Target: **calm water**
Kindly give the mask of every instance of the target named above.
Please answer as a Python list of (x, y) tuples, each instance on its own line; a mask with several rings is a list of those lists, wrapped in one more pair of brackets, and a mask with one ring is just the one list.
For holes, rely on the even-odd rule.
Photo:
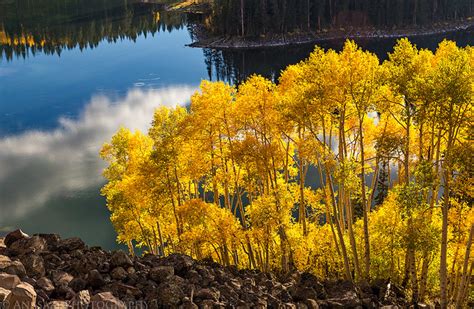
[[(281, 69), (306, 57), (313, 47), (305, 46), (258, 51), (223, 52), (188, 48), (184, 46), (194, 40), (189, 26), (200, 18), (162, 13), (160, 7), (112, 0), (93, 6), (86, 0), (70, 2), (50, 0), (39, 9), (24, 1), (0, 0), (0, 232), (20, 227), (28, 232), (54, 232), (66, 236), (80, 236), (90, 244), (112, 248), (116, 247), (115, 234), (108, 219), (109, 215), (99, 191), (104, 182), (101, 173), (104, 165), (98, 157), (99, 148), (121, 126), (143, 130), (149, 126), (154, 108), (162, 104), (168, 105), (185, 104), (202, 79), (222, 79), (232, 82), (237, 82), (252, 73), (261, 73), (273, 79)], [(393, 44), (392, 40), (360, 41), (360, 44), (384, 58)], [(472, 32), (466, 32), (449, 35), (461, 45), (473, 44)], [(444, 36), (439, 36), (414, 40), (422, 47), (434, 48)], [(342, 42), (324, 43), (325, 47), (341, 48)]]

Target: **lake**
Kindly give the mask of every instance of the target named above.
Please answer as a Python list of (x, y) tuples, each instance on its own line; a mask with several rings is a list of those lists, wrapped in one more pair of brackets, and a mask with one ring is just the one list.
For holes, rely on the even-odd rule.
[[(99, 149), (121, 125), (133, 129), (146, 130), (150, 124), (154, 109), (160, 105), (186, 105), (202, 79), (218, 79), (236, 83), (255, 72), (274, 79), (286, 65), (300, 61), (309, 55), (314, 46), (296, 46), (263, 50), (223, 51), (185, 47), (193, 41), (193, 24), (201, 21), (199, 16), (165, 13), (161, 6), (130, 1), (107, 0), (99, 2), (89, 0), (71, 1), (39, 0), (34, 5), (26, 1), (0, 0), (0, 233), (19, 227), (29, 233), (58, 233), (65, 237), (79, 236), (91, 245), (100, 245), (108, 249), (116, 248), (115, 233), (111, 225), (104, 198), (100, 196), (100, 187), (105, 183), (101, 175), (104, 164), (98, 156)], [(434, 49), (444, 37), (458, 41), (459, 46), (472, 45), (474, 38), (471, 30), (446, 35), (412, 38), (419, 47)], [(396, 40), (360, 40), (359, 44), (385, 59)], [(343, 41), (323, 42), (322, 47), (340, 49)]]

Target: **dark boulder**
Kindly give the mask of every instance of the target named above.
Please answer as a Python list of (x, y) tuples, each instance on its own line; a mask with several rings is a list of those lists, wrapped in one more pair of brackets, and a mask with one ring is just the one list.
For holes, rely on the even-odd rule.
[(185, 296), (183, 290), (180, 285), (175, 282), (164, 282), (159, 285), (156, 291), (156, 295), (152, 298), (158, 301), (159, 305), (164, 306), (176, 306), (180, 304), (182, 298)]
[(61, 270), (52, 270), (51, 273), (51, 277), (53, 282), (55, 286), (65, 285), (67, 286), (74, 278), (73, 276), (68, 273)]
[(316, 292), (313, 288), (309, 287), (301, 286), (294, 286), (289, 289), (289, 292), (291, 296), (294, 301), (304, 301), (308, 299), (317, 299), (317, 295), (318, 296)]
[(41, 256), (34, 254), (28, 254), (21, 257), (20, 258), (20, 259), (25, 268), (26, 272), (29, 277), (38, 278), (43, 277), (45, 274), (45, 269), (44, 260)]
[(152, 268), (149, 273), (149, 275), (150, 279), (158, 283), (164, 282), (167, 279), (174, 275), (174, 268), (171, 266), (159, 266)]
[(0, 273), (0, 288), (3, 288), (7, 290), (11, 290), (21, 283), (21, 281), (19, 277), (18, 276), (4, 273)]
[(306, 287), (312, 288), (317, 294), (318, 299), (323, 299), (327, 298), (327, 293), (324, 286), (317, 278), (317, 277), (312, 274), (308, 273), (302, 273), (300, 276), (299, 280), (299, 285)]
[(113, 269), (110, 274), (112, 279), (116, 280), (121, 281), (127, 278), (128, 274), (128, 272), (122, 267), (117, 267)]
[(60, 236), (56, 234), (34, 234), (34, 236), (38, 236), (42, 238), (46, 241), (48, 251), (56, 251), (58, 242), (61, 240)]
[(67, 284), (63, 283), (59, 285), (58, 285), (54, 291), (52, 297), (56, 299), (65, 299), (69, 300), (73, 298), (75, 295), (75, 293)]
[(70, 281), (68, 285), (74, 292), (78, 292), (82, 290), (85, 290), (87, 286), (87, 282), (85, 279), (78, 277), (76, 277)]
[(97, 289), (98, 289), (105, 285), (106, 283), (101, 273), (97, 270), (93, 270), (89, 272), (88, 277), (88, 283), (92, 288)]
[(45, 267), (49, 269), (57, 269), (61, 267), (64, 263), (64, 261), (57, 255), (53, 253), (48, 253), (50, 254), (43, 254), (42, 256), (45, 263)]
[(216, 301), (218, 301), (220, 297), (220, 293), (218, 289), (212, 288), (210, 289), (206, 288), (204, 289), (200, 289), (200, 290), (196, 292), (195, 297), (197, 299), (204, 300), (208, 299)]
[(46, 250), (47, 246), (46, 241), (42, 238), (38, 236), (34, 236), (29, 238), (23, 238), (19, 239), (12, 243), (9, 247), (9, 251), (13, 255), (22, 255), (34, 253), (39, 253)]
[(140, 298), (143, 294), (139, 288), (119, 282), (114, 282), (106, 286), (106, 290), (110, 291), (115, 295), (120, 295), (121, 298), (136, 299)]
[(76, 237), (67, 239), (61, 240), (59, 240), (56, 245), (58, 251), (69, 252), (76, 250), (82, 250), (86, 248), (85, 243), (79, 238)]
[(44, 291), (48, 295), (50, 295), (55, 289), (54, 285), (50, 279), (46, 277), (41, 277), (43, 278), (38, 279), (36, 283), (36, 286)]
[(29, 238), (29, 235), (25, 233), (19, 229), (16, 230), (11, 232), (6, 235), (3, 241), (4, 245), (8, 248), (15, 242), (18, 240), (23, 239)]
[(9, 274), (16, 275), (22, 279), (26, 276), (26, 270), (24, 266), (20, 261), (16, 260), (15, 260), (7, 267), (2, 270), (5, 273)]
[(115, 251), (112, 255), (110, 259), (110, 265), (115, 268), (116, 267), (123, 266), (121, 267), (129, 266), (133, 266), (133, 264), (128, 254), (123, 251), (119, 250), (120, 251)]
[(110, 272), (111, 267), (109, 262), (99, 262), (97, 265), (97, 270), (102, 273), (106, 273)]
[(192, 269), (192, 268), (195, 264), (195, 260), (194, 260), (190, 257), (186, 255), (178, 254), (172, 254), (164, 258), (159, 262), (163, 265), (170, 266), (174, 267), (175, 273), (176, 274), (180, 276), (184, 277), (188, 271)]

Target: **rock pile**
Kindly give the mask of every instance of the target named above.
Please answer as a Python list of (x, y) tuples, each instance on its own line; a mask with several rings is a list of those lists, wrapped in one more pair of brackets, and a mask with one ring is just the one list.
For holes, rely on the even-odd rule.
[(198, 262), (187, 256), (175, 254), (162, 258), (151, 255), (132, 258), (123, 251), (108, 252), (98, 247), (87, 247), (80, 238), (62, 239), (57, 235), (43, 234), (29, 236), (18, 230), (8, 234), (0, 244), (0, 308), (32, 308), (36, 305), (41, 307), (56, 308), (94, 309), (105, 308), (182, 308), (186, 309), (199, 308), (379, 308), (383, 307), (390, 308), (405, 307), (403, 292), (381, 281), (371, 286), (358, 286), (342, 281), (321, 283), (314, 275), (296, 272), (278, 279), (274, 274), (250, 270), (241, 270), (231, 267), (224, 267), (214, 262)]

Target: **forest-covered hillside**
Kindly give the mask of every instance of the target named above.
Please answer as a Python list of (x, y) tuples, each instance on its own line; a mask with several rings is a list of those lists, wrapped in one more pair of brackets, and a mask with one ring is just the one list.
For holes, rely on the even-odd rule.
[(257, 36), (269, 33), (286, 33), (296, 31), (312, 31), (335, 28), (367, 27), (388, 28), (425, 25), (468, 18), (473, 16), (474, 5), (471, 0), (337, 0), (262, 0), (258, 1), (242, 0), (213, 0), (213, 13), (208, 26), (214, 34)]

